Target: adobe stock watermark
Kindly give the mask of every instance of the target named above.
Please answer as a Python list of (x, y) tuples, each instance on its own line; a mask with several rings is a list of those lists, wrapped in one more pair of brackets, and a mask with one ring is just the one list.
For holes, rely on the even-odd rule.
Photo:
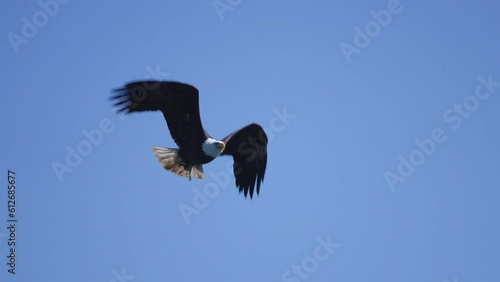
[[(439, 144), (442, 144), (448, 140), (448, 136), (445, 129), (438, 127), (432, 130), (430, 136), (421, 140), (417, 139), (413, 141), (417, 147), (405, 156), (401, 155), (398, 156), (399, 163), (395, 172), (387, 170), (384, 174), (385, 179), (391, 191), (394, 192), (398, 183), (403, 183), (409, 177), (415, 173), (416, 168), (424, 164), (427, 159), (435, 153)], [(442, 115), (443, 121), (449, 125), (453, 131), (459, 130), (465, 120), (470, 118), (473, 112), (477, 111), (481, 104), (491, 97), (497, 88), (500, 87), (500, 80), (495, 81), (490, 73), (486, 78), (482, 76), (478, 77), (479, 82), (475, 88), (474, 94), (466, 97), (459, 103), (455, 103), (450, 107), (444, 111)]]
[[(201, 210), (207, 208), (211, 201), (219, 195), (221, 189), (228, 187), (232, 178), (233, 173), (233, 159), (228, 157), (225, 169), (216, 173), (212, 172), (207, 173), (209, 181), (204, 185), (202, 189), (193, 188), (192, 191), (194, 195), (190, 204), (182, 203), (179, 204), (179, 210), (186, 224), (190, 224), (192, 215), (199, 215)], [(287, 107), (285, 106), (280, 110), (274, 107), (272, 117), (266, 126), (262, 126), (268, 138), (268, 144), (272, 142), (274, 139), (275, 134), (282, 132), (290, 123), (290, 122), (296, 118), (296, 114), (289, 113)], [(248, 143), (249, 145), (253, 146), (256, 141), (249, 138)]]
[(444, 279), (443, 282), (458, 282), (458, 278), (456, 277), (455, 276), (454, 280), (452, 280)]
[(119, 272), (116, 270), (115, 269), (111, 270), (111, 273), (113, 277), (109, 279), (109, 282), (118, 282), (135, 281), (135, 276), (127, 274), (126, 271), (125, 267), (122, 267), (121, 271)]
[(7, 33), (7, 37), (15, 53), (18, 54), (19, 52), (19, 46), (22, 44), (28, 44), (30, 40), (34, 38), (38, 33), (40, 29), (46, 26), (49, 22), (50, 18), (54, 18), (60, 11), (61, 5), (67, 5), (71, 0), (40, 0), (38, 3), (40, 9), (31, 16), (30, 18), (26, 17), (21, 17), (22, 26), (19, 34), (12, 32)]
[(320, 237), (316, 238), (317, 244), (313, 251), (312, 255), (305, 258), (297, 265), (297, 264), (292, 265), (290, 269), (286, 270), (281, 277), (283, 282), (297, 282), (304, 281), (310, 278), (311, 274), (315, 272), (319, 267), (320, 263), (326, 261), (340, 245), (331, 241), (331, 236), (327, 235), (326, 240)]
[[(113, 118), (106, 117), (102, 118), (94, 128), (88, 129), (83, 129), (81, 132), (83, 138), (73, 146), (69, 145), (65, 146), (65, 154), (64, 161), (54, 161), (50, 164), (59, 182), (62, 183), (64, 179), (63, 175), (73, 172), (75, 168), (81, 165), (85, 158), (89, 156), (94, 150), (97, 147), (104, 141), (106, 135), (108, 135), (116, 129), (116, 120), (112, 121), (116, 116), (119, 122), (127, 117), (126, 114), (115, 114), (115, 109), (110, 109), (113, 113)], [(166, 72), (161, 72), (159, 65), (157, 65), (154, 69), (148, 65), (145, 69), (146, 73), (144, 80), (154, 79), (159, 80), (168, 76), (170, 74)], [(145, 83), (144, 88), (148, 89), (155, 86)], [(137, 101), (141, 101), (138, 99), (144, 99), (145, 95), (141, 97), (133, 97)]]
[(385, 28), (391, 23), (393, 16), (400, 14), (404, 10), (399, 0), (389, 0), (387, 3), (386, 8), (379, 11), (370, 11), (373, 20), (368, 21), (363, 28), (356, 26), (353, 28), (355, 33), (353, 40), (353, 45), (343, 41), (338, 45), (348, 64), (352, 61), (351, 57), (355, 54), (360, 54), (362, 49), (366, 48), (370, 44), (372, 40), (379, 35), (383, 28)]
[[(102, 118), (99, 122), (97, 127), (89, 130), (82, 130), (83, 139), (78, 142), (74, 147), (69, 145), (65, 146), (66, 155), (63, 163), (56, 161), (52, 162), (51, 166), (60, 183), (62, 183), (64, 174), (73, 172), (75, 168), (82, 164), (83, 159), (91, 154), (95, 148), (103, 142), (105, 135), (113, 132), (117, 128), (110, 118)], [(123, 120), (125, 115), (120, 115), (118, 119)]]
[(215, 10), (221, 22), (225, 20), (224, 14), (228, 13), (229, 12), (233, 12), (237, 6), (238, 7), (243, 1), (244, 0), (214, 0), (212, 3)]

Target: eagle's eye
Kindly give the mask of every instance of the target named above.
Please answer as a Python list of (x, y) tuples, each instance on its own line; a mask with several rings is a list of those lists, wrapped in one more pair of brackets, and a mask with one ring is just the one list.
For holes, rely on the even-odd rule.
[(218, 143), (218, 144), (221, 150), (224, 150), (225, 148), (225, 144), (222, 142)]

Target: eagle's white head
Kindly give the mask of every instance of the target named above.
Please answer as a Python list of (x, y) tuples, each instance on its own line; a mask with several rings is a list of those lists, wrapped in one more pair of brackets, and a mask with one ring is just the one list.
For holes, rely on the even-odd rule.
[(207, 138), (202, 145), (202, 149), (205, 154), (211, 157), (215, 158), (221, 155), (225, 148), (225, 146), (224, 142), (211, 138)]

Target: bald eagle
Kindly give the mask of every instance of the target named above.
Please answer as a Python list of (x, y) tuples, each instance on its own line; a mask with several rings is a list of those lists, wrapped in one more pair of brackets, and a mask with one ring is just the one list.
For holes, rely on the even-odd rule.
[(147, 111), (161, 111), (165, 119), (174, 142), (178, 145), (178, 149), (171, 148), (153, 147), (154, 154), (165, 169), (175, 174), (189, 178), (204, 178), (202, 165), (210, 162), (221, 155), (233, 156), (233, 170), (237, 188), (247, 196), (253, 197), (255, 186), (257, 195), (259, 194), (261, 183), (264, 179), (267, 161), (267, 147), (268, 139), (262, 127), (254, 122), (230, 134), (221, 140), (216, 140), (203, 128), (199, 111), (199, 92), (194, 86), (183, 83), (171, 81), (137, 81), (127, 84), (122, 88), (116, 89), (111, 99), (115, 101), (114, 106), (119, 107), (117, 111), (129, 113)]

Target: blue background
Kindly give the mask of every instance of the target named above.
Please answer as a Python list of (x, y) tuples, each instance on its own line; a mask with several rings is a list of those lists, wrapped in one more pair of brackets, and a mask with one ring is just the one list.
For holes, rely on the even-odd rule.
[[(500, 81), (499, 5), (497, 1), (403, 1), (383, 26), (373, 23), (373, 11), (386, 10), (391, 1), (220, 1), (231, 8), (219, 13), (211, 1), (72, 1), (52, 7), (44, 23), (44, 8), (36, 1), (8, 1), (0, 11), (2, 120), (1, 167), (5, 173), (0, 205), (0, 281), (304, 281), (291, 270), (308, 262), (307, 281), (498, 281), (500, 218), (498, 164), (500, 87), (496, 86), (490, 97), (481, 101), (470, 97), (480, 83), (478, 77)], [(174, 147), (161, 113), (141, 113), (125, 117), (115, 114), (109, 101), (110, 90), (130, 81), (147, 78), (175, 80), (194, 84), (200, 91), (201, 118), (208, 132), (217, 139), (253, 121), (262, 124), (270, 137), (267, 173), (260, 196), (250, 200), (237, 192), (232, 174), (228, 185), (219, 185), (216, 195), (198, 203), (197, 214), (182, 216), (180, 205), (194, 207), (197, 193), (205, 193), (213, 178), (189, 181), (164, 170), (154, 157), (151, 146)], [(7, 213), (7, 169), (15, 169), (17, 178), (17, 275), (7, 273)], [(437, 127), (448, 137), (415, 165), (413, 173), (391, 186), (384, 176), (389, 172), (397, 176), (401, 158), (418, 157), (416, 140), (429, 139)], [(108, 132), (86, 151), (79, 164), (58, 178), (52, 164), (66, 165), (67, 152), (90, 143), (84, 133), (99, 130), (101, 122), (107, 123)], [(320, 238), (340, 245), (322, 262), (313, 257)], [(224, 174), (232, 159), (224, 157), (204, 166), (205, 173)], [(465, 119), (452, 109), (465, 101), (480, 101)], [(23, 35), (23, 18), (44, 25)], [(371, 37), (363, 43), (355, 28), (364, 30), (368, 24)], [(359, 49), (347, 57), (340, 47), (344, 43)], [(24, 38), (23, 43), (11, 44), (12, 33)], [(442, 116), (451, 108), (454, 123)], [(278, 119), (285, 110), (290, 119)], [(456, 129), (452, 128), (458, 118), (462, 122)]]

